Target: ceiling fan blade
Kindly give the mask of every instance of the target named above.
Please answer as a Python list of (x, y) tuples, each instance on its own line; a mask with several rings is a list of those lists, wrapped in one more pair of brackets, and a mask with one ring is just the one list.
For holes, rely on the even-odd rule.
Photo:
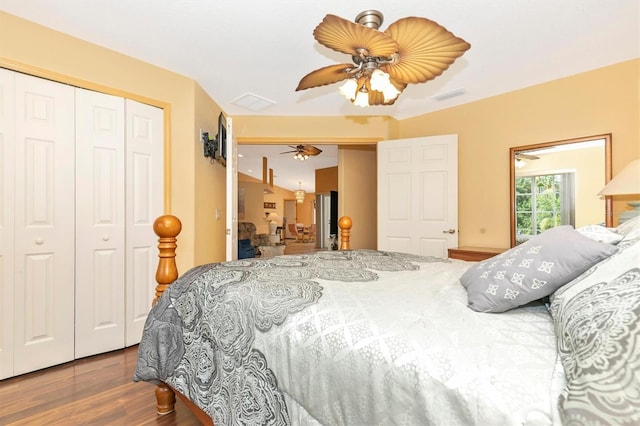
[(282, 152), (279, 154), (293, 153), (298, 151), (296, 150), (291, 150), (293, 151), (288, 151)]
[(516, 156), (516, 158), (520, 158), (532, 160), (536, 160), (540, 158), (539, 157), (535, 155), (528, 154), (522, 153), (518, 153), (514, 156)]
[(354, 68), (354, 64), (337, 64), (318, 69), (309, 73), (301, 79), (296, 89), (296, 91), (304, 90), (310, 88), (326, 85), (338, 82), (350, 77), (349, 71)]
[(459, 57), (470, 48), (470, 44), (455, 35), (442, 26), (433, 21), (424, 18), (414, 17), (407, 17), (392, 23), (384, 32), (397, 41), (399, 48), (398, 52), (399, 56), (398, 62), (384, 66), (387, 72), (393, 78), (406, 83), (423, 83), (440, 75)]
[(328, 13), (323, 20), (314, 30), (313, 34), (315, 39), (320, 43), (333, 50), (354, 56), (359, 56), (358, 48), (367, 50), (367, 56), (388, 57), (398, 51), (398, 45), (394, 39), (385, 33), (339, 17)]
[(322, 150), (314, 146), (310, 145), (304, 145), (303, 149), (303, 153), (310, 156), (314, 156), (319, 155), (322, 151)]

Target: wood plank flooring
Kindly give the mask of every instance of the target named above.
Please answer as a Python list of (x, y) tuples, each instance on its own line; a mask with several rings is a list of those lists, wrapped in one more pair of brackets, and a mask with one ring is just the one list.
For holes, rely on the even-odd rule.
[(131, 425), (192, 426), (201, 424), (185, 405), (178, 400), (175, 412), (164, 416), (157, 415), (155, 407), (154, 385), (143, 382), (133, 383), (133, 374), (137, 358), (137, 346), (121, 350), (86, 358), (13, 378), (0, 381), (0, 425), (5, 426), (27, 425), (31, 426), (46, 425), (89, 425), (93, 426), (110, 425), (127, 426)]
[[(13, 378), (0, 381), (0, 426), (13, 426), (24, 425), (101, 426), (106, 425), (123, 426), (146, 425), (171, 426), (193, 426), (200, 425), (199, 421), (181, 401), (177, 399), (175, 412), (164, 416), (157, 415), (155, 407), (155, 385), (143, 382), (133, 383), (133, 374), (137, 358), (137, 346), (86, 358)], [(285, 254), (296, 254), (314, 251), (315, 243), (289, 243), (285, 250)]]
[(315, 242), (291, 242), (287, 241), (284, 253), (287, 254), (300, 254), (312, 252), (316, 250), (315, 246)]

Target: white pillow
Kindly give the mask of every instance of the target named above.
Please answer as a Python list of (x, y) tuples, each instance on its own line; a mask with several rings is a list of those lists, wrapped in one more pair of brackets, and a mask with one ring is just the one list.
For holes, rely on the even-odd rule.
[(623, 239), (623, 235), (616, 232), (611, 228), (606, 227), (601, 225), (588, 225), (576, 229), (576, 231), (583, 235), (596, 241), (611, 244), (616, 244)]
[(640, 216), (635, 216), (637, 217), (632, 218), (621, 224), (616, 228), (616, 232), (621, 235), (626, 236), (631, 233), (640, 231)]

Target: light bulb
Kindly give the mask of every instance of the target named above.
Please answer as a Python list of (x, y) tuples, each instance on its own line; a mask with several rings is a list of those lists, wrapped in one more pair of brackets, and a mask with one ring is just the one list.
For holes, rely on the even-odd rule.
[(398, 90), (389, 82), (389, 84), (382, 92), (384, 96), (384, 101), (387, 102), (393, 100), (398, 97), (398, 96), (401, 92)]
[(391, 84), (389, 79), (390, 79), (389, 75), (381, 70), (377, 69), (372, 72), (370, 79), (370, 83), (371, 89), (382, 92)]
[(360, 106), (361, 107), (365, 107), (369, 106), (368, 99), (368, 93), (365, 91), (359, 91), (354, 101), (353, 100), (354, 105)]
[(339, 87), (339, 93), (349, 100), (352, 101), (356, 98), (357, 82), (355, 79), (347, 79), (343, 85)]

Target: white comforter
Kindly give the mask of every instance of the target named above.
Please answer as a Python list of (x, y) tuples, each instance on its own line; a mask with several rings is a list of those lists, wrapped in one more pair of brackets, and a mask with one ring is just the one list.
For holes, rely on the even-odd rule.
[[(217, 425), (243, 423), (350, 425), (544, 425), (557, 423), (556, 401), (563, 379), (558, 363), (553, 323), (544, 305), (538, 304), (499, 314), (476, 313), (466, 306), (466, 294), (458, 279), (471, 263), (372, 251), (330, 252), (217, 264), (202, 274), (191, 274), (188, 285), (168, 296), (159, 309), (170, 313), (161, 320), (159, 315), (149, 321), (141, 345), (136, 380), (164, 380), (191, 398), (214, 418)], [(250, 312), (249, 319), (229, 320), (237, 315), (206, 315), (207, 308), (214, 306), (242, 305), (240, 311)], [(174, 308), (188, 330), (181, 338), (151, 329), (168, 330), (166, 318), (175, 316)], [(225, 301), (219, 290), (231, 284), (242, 287), (233, 294), (249, 295), (250, 302)], [(263, 366), (266, 373), (247, 374), (248, 369), (237, 368), (248, 353), (253, 365)], [(284, 311), (272, 304), (270, 297), (280, 297), (289, 308)], [(239, 340), (251, 346), (251, 350), (230, 351)], [(207, 279), (216, 291), (194, 291)], [(252, 321), (257, 325), (239, 339), (233, 329), (254, 327)], [(210, 344), (194, 344), (195, 340), (211, 334)], [(264, 396), (270, 386), (281, 395), (273, 398)], [(201, 315), (217, 326), (192, 319)], [(171, 349), (159, 349), (158, 341), (168, 342)], [(236, 277), (225, 281), (223, 272)], [(305, 292), (303, 304), (297, 292)], [(226, 356), (214, 353), (220, 347)], [(231, 294), (231, 286), (222, 293)]]

